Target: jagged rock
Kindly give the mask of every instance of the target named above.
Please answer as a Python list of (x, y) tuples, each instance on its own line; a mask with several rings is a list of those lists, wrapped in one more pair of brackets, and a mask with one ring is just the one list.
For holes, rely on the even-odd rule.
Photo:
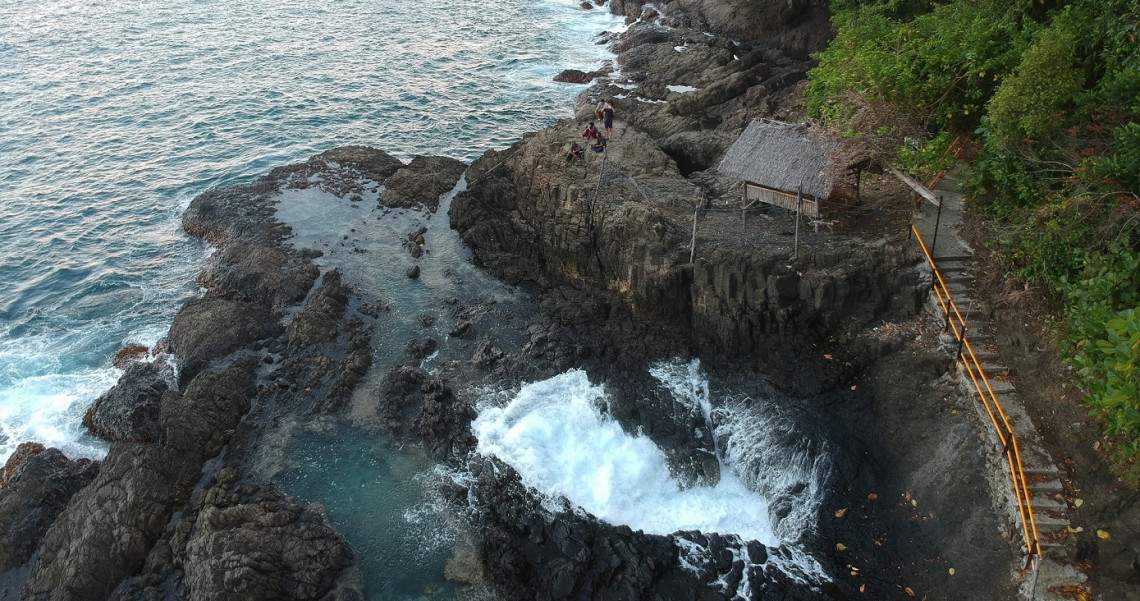
[(470, 430), (470, 423), (476, 415), (475, 410), (465, 401), (457, 397), (443, 381), (430, 379), (424, 370), (409, 366), (401, 366), (391, 370), (386, 374), (381, 387), (379, 413), (380, 420), (390, 431), (403, 439), (421, 444), (434, 456), (440, 459), (462, 457), (473, 449), (476, 441)]
[(420, 269), (419, 265), (411, 265), (406, 271), (406, 276), (410, 279), (417, 279), (420, 274)]
[[(673, 27), (689, 27), (734, 39), (770, 39), (781, 48), (802, 57), (824, 49), (832, 36), (830, 21), (830, 4), (825, 0), (792, 0), (776, 3), (742, 3), (719, 0), (675, 0), (669, 3), (666, 12)], [(613, 14), (635, 17), (641, 16), (649, 3), (645, 0), (611, 0), (610, 9)]]
[(434, 212), (438, 208), (439, 196), (453, 188), (466, 167), (462, 162), (448, 157), (428, 156), (417, 156), (405, 167), (400, 169), (385, 181), (386, 188), (379, 198), (379, 204), (393, 208), (416, 208), (425, 207)]
[(319, 274), (319, 269), (308, 260), (295, 258), (296, 253), (288, 252), (279, 247), (249, 243), (238, 240), (230, 243), (212, 257), (210, 265), (200, 278), (200, 283), (213, 293), (250, 302), (267, 303), (278, 308), (294, 304), (303, 300)]
[(445, 383), (439, 380), (431, 380), (422, 385), (422, 408), (415, 425), (418, 435), (432, 455), (439, 459), (462, 457), (473, 449), (477, 441), (470, 429), (470, 423), (477, 416), (474, 408), (465, 401), (457, 397)]
[(333, 588), (337, 576), (354, 561), (353, 551), (338, 535), (320, 505), (314, 504), (301, 508), (271, 485), (258, 490), (249, 502), (206, 506), (198, 515), (195, 528), (187, 543), (184, 582), (191, 601), (263, 600), (278, 599), (319, 600)]
[(395, 433), (405, 433), (410, 430), (411, 424), (422, 405), (422, 395), (421, 388), (427, 377), (426, 371), (410, 366), (398, 366), (389, 371), (382, 380), (378, 411), (382, 424)]
[(114, 443), (94, 481), (74, 495), (66, 510), (52, 523), (39, 548), (36, 562), (25, 587), (26, 598), (40, 600), (105, 598), (121, 580), (135, 572), (165, 528), (175, 510), (183, 505), (200, 476), (202, 464), (219, 452), (248, 408), (252, 375), (246, 368), (234, 367), (221, 374), (203, 373), (192, 381), (183, 394), (173, 391), (165, 392), (160, 417), (161, 443)]
[(121, 369), (126, 369), (132, 364), (144, 360), (150, 350), (144, 345), (133, 343), (128, 343), (118, 352), (112, 360), (112, 365)]
[(490, 368), (497, 364), (505, 358), (506, 354), (501, 350), (488, 343), (484, 343), (479, 346), (476, 351), (471, 360), (475, 364), (484, 369)]
[(280, 326), (272, 317), (265, 305), (208, 296), (191, 301), (177, 314), (168, 333), (171, 345), (179, 360), (179, 374), (181, 383), (188, 382), (204, 367), (212, 361), (226, 356), (231, 352), (248, 347), (255, 341), (276, 336), (280, 330)]
[(319, 289), (313, 293), (302, 309), (292, 320), (286, 329), (289, 349), (295, 352), (321, 342), (332, 341), (337, 335), (337, 325), (344, 314), (348, 304), (348, 289), (342, 285), (340, 271), (333, 270), (324, 275)]
[(98, 437), (109, 441), (152, 442), (158, 439), (158, 422), (160, 401), (164, 392), (169, 389), (174, 380), (173, 368), (163, 359), (148, 363), (137, 363), (129, 367), (113, 388), (96, 399), (86, 413), (83, 422), (90, 432)]
[(0, 573), (23, 565), (34, 553), (53, 521), (63, 510), (73, 495), (94, 479), (99, 470), (99, 463), (87, 459), (69, 460), (57, 449), (46, 449), (38, 443), (22, 443), (3, 468), (0, 490)]
[(432, 353), (438, 348), (438, 343), (434, 338), (428, 337), (421, 339), (412, 339), (407, 342), (407, 351), (410, 356), (416, 359), (423, 359)]
[(599, 75), (595, 72), (589, 73), (575, 69), (569, 69), (563, 71), (554, 77), (554, 81), (558, 82), (578, 84), (587, 84), (594, 80)]
[(468, 331), (472, 325), (472, 323), (469, 319), (461, 318), (456, 320), (456, 324), (453, 329), (449, 333), (449, 337), (463, 337)]

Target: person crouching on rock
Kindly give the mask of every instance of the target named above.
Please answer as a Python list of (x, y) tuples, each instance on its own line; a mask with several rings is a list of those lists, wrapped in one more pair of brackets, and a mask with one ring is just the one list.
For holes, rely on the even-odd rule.
[(596, 128), (595, 124), (592, 120), (588, 125), (586, 129), (581, 136), (586, 139), (587, 143), (591, 141), (601, 137), (600, 131)]
[(571, 146), (567, 155), (566, 159), (567, 163), (576, 159), (582, 159), (583, 157), (584, 149), (578, 142), (574, 141)]
[(593, 151), (599, 153), (604, 151), (606, 146), (606, 138), (599, 136), (596, 140), (593, 146), (591, 147)]

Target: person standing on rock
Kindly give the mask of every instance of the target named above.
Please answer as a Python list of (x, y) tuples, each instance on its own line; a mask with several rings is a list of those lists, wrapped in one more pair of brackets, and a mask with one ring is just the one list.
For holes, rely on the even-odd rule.
[(612, 139), (614, 108), (610, 102), (606, 100), (602, 109), (607, 140)]

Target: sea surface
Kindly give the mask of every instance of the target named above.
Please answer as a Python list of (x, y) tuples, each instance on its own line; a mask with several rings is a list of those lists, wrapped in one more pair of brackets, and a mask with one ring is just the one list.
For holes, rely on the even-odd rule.
[(0, 463), (22, 442), (32, 440), (60, 448), (70, 456), (101, 457), (107, 447), (84, 433), (80, 420), (91, 401), (114, 384), (120, 372), (109, 361), (126, 342), (151, 345), (162, 337), (181, 304), (201, 293), (194, 280), (211, 249), (182, 232), (179, 217), (192, 198), (209, 188), (250, 181), (273, 168), (343, 144), (363, 144), (380, 148), (406, 161), (419, 154), (447, 155), (466, 161), (570, 115), (581, 86), (551, 81), (563, 69), (593, 70), (612, 57), (595, 36), (622, 28), (621, 21), (603, 10), (582, 10), (576, 0), (342, 0), (314, 3), (292, 0), (200, 0), (138, 1), (4, 0), (0, 12)]

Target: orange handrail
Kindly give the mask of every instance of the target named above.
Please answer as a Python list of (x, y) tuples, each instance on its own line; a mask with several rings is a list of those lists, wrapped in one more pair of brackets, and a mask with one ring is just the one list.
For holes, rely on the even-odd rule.
[[(962, 136), (958, 136), (954, 140), (948, 147), (943, 156), (945, 156), (952, 153), (955, 160), (961, 152), (965, 145), (964, 140), (961, 145), (957, 144), (962, 140)], [(944, 169), (937, 173), (930, 183), (925, 186), (929, 189), (933, 189), (945, 174), (946, 170)]]
[(934, 291), (945, 316), (947, 325), (961, 345), (954, 362), (961, 361), (965, 368), (1000, 440), (1009, 468), (1026, 542), (1027, 554), (1042, 557), (1038, 532), (1030, 498), (1032, 493), (1028, 488), (1018, 442), (1008, 417), (997, 398), (966, 335), (968, 328), (966, 322), (953, 299), (930, 251), (925, 244), (916, 226), (912, 222), (911, 229), (932, 269), (936, 281)]

